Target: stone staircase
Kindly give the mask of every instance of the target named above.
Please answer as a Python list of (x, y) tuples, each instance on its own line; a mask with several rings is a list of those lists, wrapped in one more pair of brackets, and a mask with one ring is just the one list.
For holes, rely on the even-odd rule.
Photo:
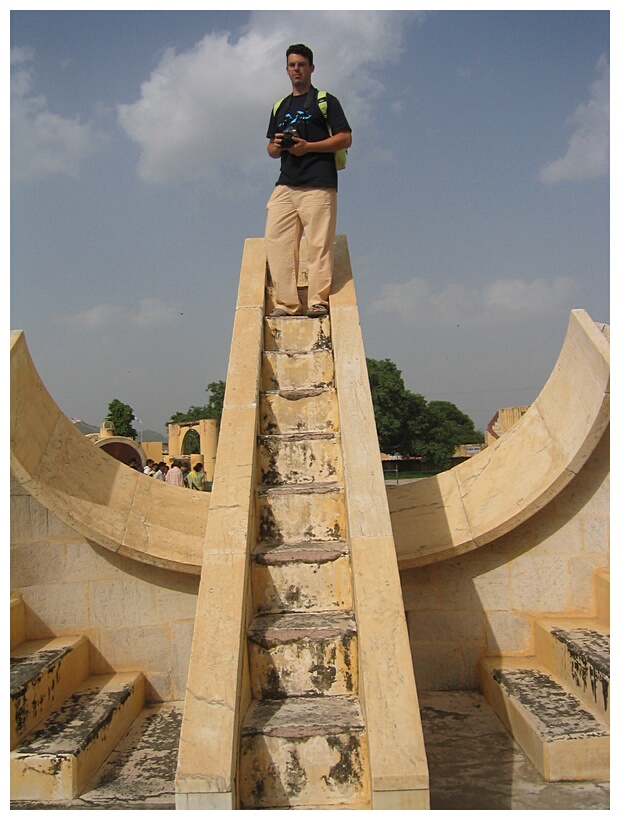
[(32, 641), (26, 640), (24, 603), (19, 595), (11, 598), (11, 722), (10, 789), (11, 801), (35, 801), (39, 804), (68, 802), (82, 794), (141, 711), (145, 700), (145, 679), (141, 672), (121, 672), (94, 676), (89, 673), (89, 641), (82, 636), (68, 636)]
[(608, 781), (610, 777), (610, 717), (609, 591), (610, 577), (608, 569), (597, 573), (595, 577), (597, 608), (596, 618), (554, 617), (537, 618), (534, 629), (535, 657), (484, 658), (480, 666), (481, 688), (487, 699), (544, 779), (548, 781)]
[(246, 633), (252, 700), (242, 725), (239, 779), (239, 805), (245, 809), (370, 809), (370, 791), (367, 738), (358, 695), (357, 633), (354, 612), (339, 429), (329, 317), (315, 319), (299, 318), (265, 318), (260, 400), (259, 469), (256, 496), (257, 541), (253, 550), (251, 575), (253, 614)]

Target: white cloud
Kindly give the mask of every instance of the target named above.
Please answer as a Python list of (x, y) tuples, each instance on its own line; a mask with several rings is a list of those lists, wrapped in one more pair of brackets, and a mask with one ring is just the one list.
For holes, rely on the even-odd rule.
[(45, 96), (34, 94), (35, 78), (32, 62), (35, 54), (29, 48), (14, 48), (11, 53), (11, 172), (13, 180), (26, 180), (37, 179), (56, 174), (66, 174), (73, 177), (77, 177), (85, 160), (97, 152), (105, 140), (104, 136), (89, 124), (82, 124), (77, 118), (65, 118), (50, 111)]
[(574, 129), (565, 155), (543, 167), (539, 175), (541, 182), (550, 185), (565, 181), (577, 181), (600, 178), (609, 174), (610, 166), (610, 72), (607, 57), (602, 55), (597, 65), (598, 78), (590, 85), (590, 98), (586, 104), (581, 104), (566, 123)]
[(557, 277), (552, 280), (539, 279), (529, 282), (520, 279), (508, 280), (497, 280), (485, 286), (477, 293), (472, 287), (457, 283), (449, 283), (440, 290), (434, 292), (428, 282), (421, 278), (415, 278), (403, 283), (391, 283), (383, 286), (378, 296), (369, 307), (369, 314), (387, 314), (408, 323), (423, 327), (447, 328), (456, 326), (467, 327), (502, 325), (517, 322), (521, 325), (531, 319), (540, 319), (576, 306), (573, 302), (577, 289), (574, 277)]
[(132, 327), (138, 332), (149, 330), (154, 333), (166, 326), (173, 326), (179, 324), (181, 315), (178, 305), (163, 302), (157, 299), (145, 298), (140, 303), (137, 308), (115, 305), (104, 303), (72, 316), (62, 316), (56, 317), (56, 321), (68, 330), (73, 332), (100, 335), (112, 334), (122, 331), (125, 336)]
[[(139, 173), (144, 180), (161, 183), (200, 180), (243, 180), (251, 185), (251, 173), (265, 165), (255, 148), (266, 135), (270, 105), (289, 90), (290, 85), (285, 73), (285, 50), (293, 42), (307, 42), (314, 50), (316, 67), (315, 84), (332, 91), (341, 99), (353, 128), (367, 115), (368, 105), (383, 89), (371, 73), (371, 67), (397, 58), (404, 33), (405, 16), (398, 12), (287, 12), (284, 16), (279, 12), (254, 12), (244, 33), (234, 40), (228, 32), (208, 33), (189, 51), (178, 53), (172, 49), (167, 50), (156, 69), (142, 85), (140, 98), (136, 102), (118, 106), (119, 124), (140, 147)], [(406, 19), (420, 19), (410, 12)]]

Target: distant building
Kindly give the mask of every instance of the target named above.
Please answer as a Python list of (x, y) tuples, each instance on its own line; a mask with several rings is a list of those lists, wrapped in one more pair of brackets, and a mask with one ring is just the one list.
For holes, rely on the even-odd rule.
[(487, 445), (496, 440), (518, 422), (527, 411), (530, 405), (502, 408), (498, 410), (489, 423), (485, 434)]

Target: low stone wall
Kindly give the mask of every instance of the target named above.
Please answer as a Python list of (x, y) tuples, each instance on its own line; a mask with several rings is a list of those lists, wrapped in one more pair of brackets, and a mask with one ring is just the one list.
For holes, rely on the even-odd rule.
[(156, 567), (124, 557), (91, 543), (62, 522), (31, 496), (13, 477), (11, 483), (11, 592), (22, 594), (26, 609), (27, 639), (35, 639), (55, 635), (78, 634), (86, 636), (91, 642), (91, 673), (96, 674), (111, 671), (142, 670), (147, 680), (147, 701), (184, 700), (199, 581), (199, 577)]
[(417, 686), (419, 690), (452, 690), (477, 688), (477, 668), (480, 657), (496, 654), (529, 654), (533, 652), (533, 622), (536, 616), (547, 613), (594, 614), (593, 576), (597, 569), (609, 566), (610, 519), (609, 470), (609, 429), (587, 462), (564, 490), (544, 508), (510, 533), (464, 555), (420, 568), (400, 571)]

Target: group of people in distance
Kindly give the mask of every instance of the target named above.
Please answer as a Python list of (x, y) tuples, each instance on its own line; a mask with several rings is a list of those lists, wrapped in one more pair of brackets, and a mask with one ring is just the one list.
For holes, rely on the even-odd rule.
[(140, 467), (138, 460), (133, 458), (128, 465), (133, 469), (141, 471), (146, 475), (173, 485), (185, 487), (193, 490), (210, 492), (213, 484), (207, 480), (203, 464), (199, 462), (192, 469), (188, 462), (176, 458), (170, 467), (164, 461), (157, 463), (152, 459), (147, 459), (144, 468)]

